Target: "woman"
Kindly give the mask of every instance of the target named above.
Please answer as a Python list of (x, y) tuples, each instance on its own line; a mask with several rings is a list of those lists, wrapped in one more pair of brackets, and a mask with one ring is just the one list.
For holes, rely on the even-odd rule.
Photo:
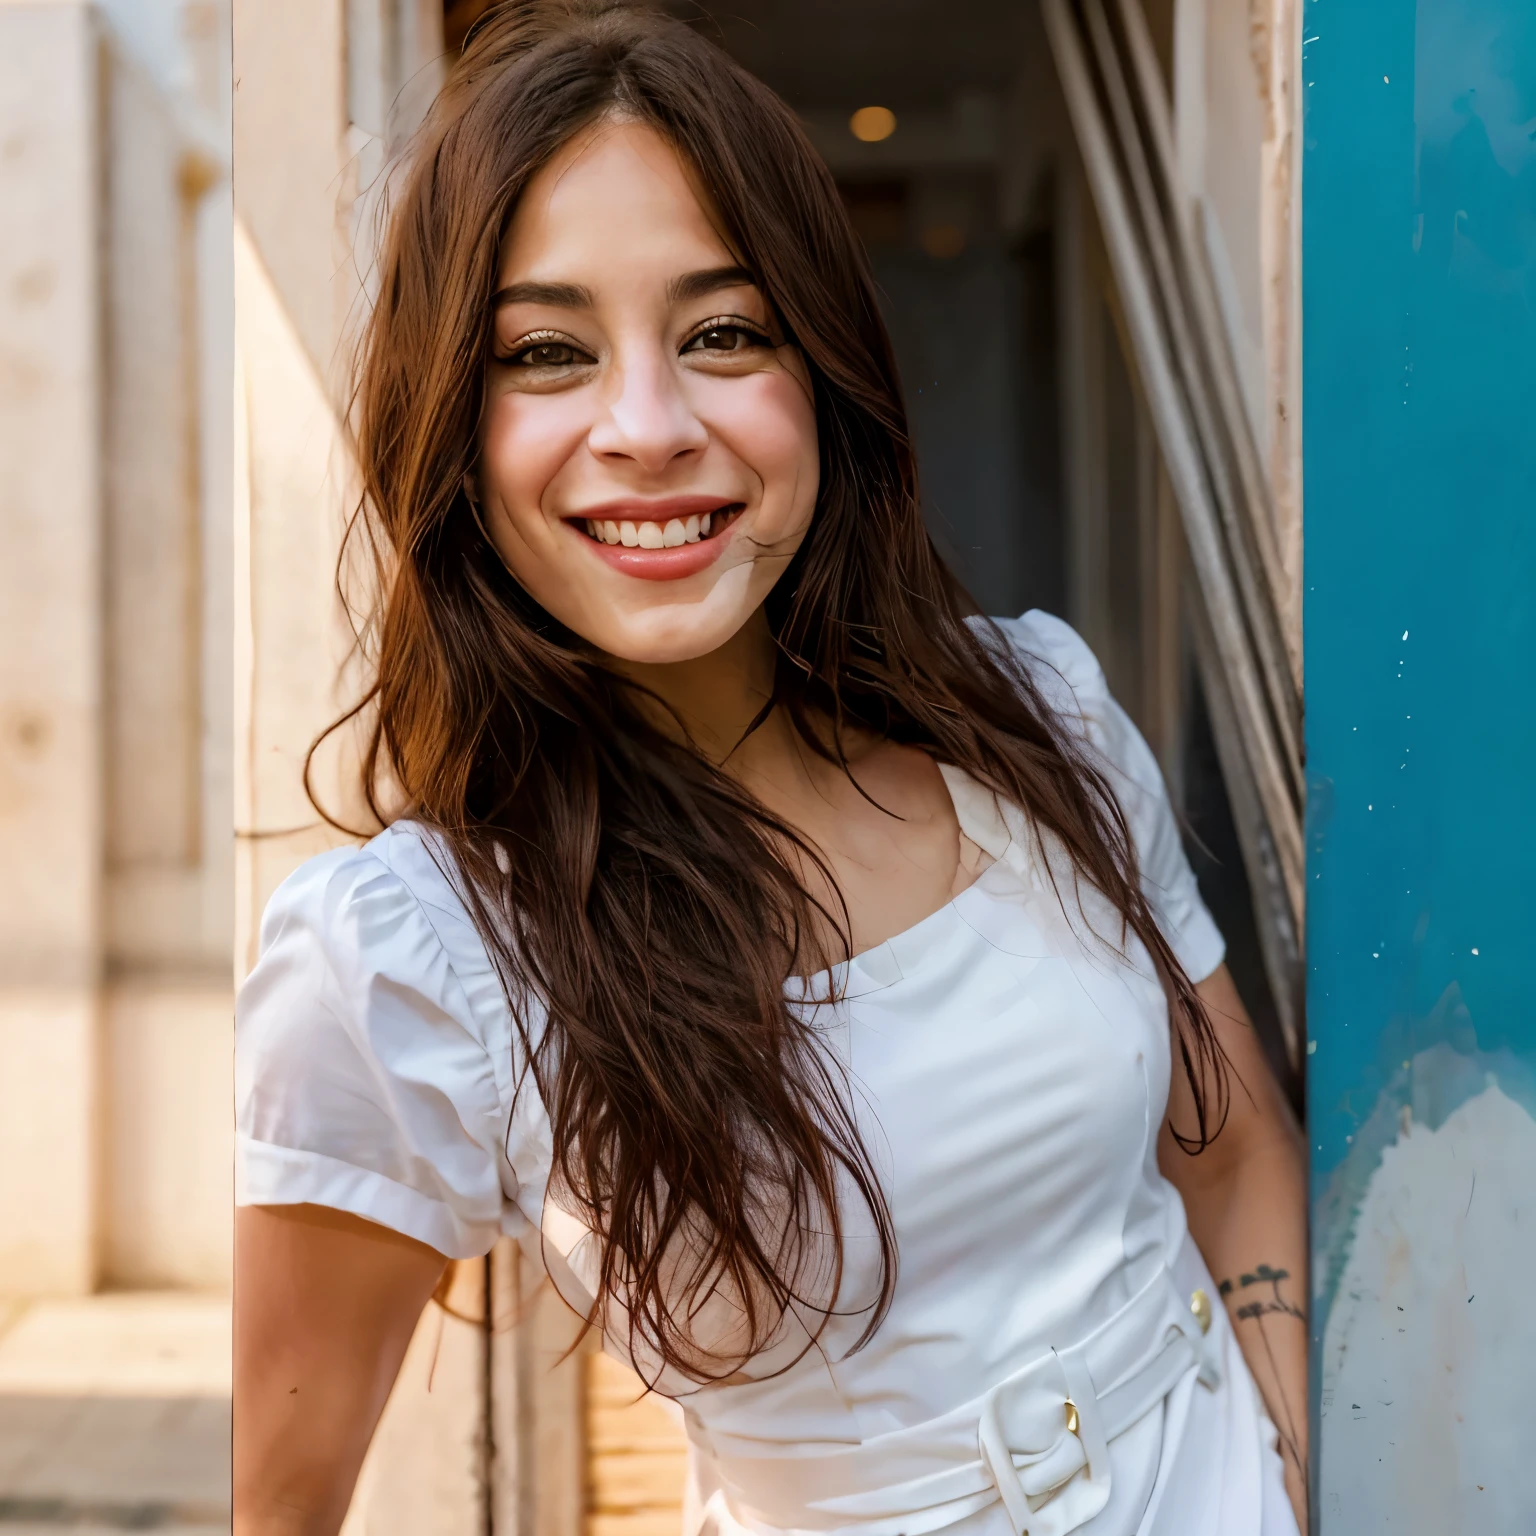
[(359, 388), (359, 451), (379, 571), (366, 780), (385, 831), (304, 865), (274, 896), (240, 1007), (236, 1523), (239, 1534), (334, 1531), (414, 1324), (446, 1266), (512, 1233), (615, 1352), (682, 1407), (692, 1449), (692, 1526), (712, 1531), (1237, 1536), (1291, 1533), (1303, 1500), (1305, 1328), (1285, 1286), (1305, 1265), (1299, 1150), (1196, 891), (1155, 764), (1073, 631), (1037, 612), (1003, 624), (975, 619), (924, 535), (896, 374), (864, 260), (829, 177), (782, 103), (686, 27), (625, 7), (579, 1), (499, 10), (472, 39), (426, 127), (393, 222)]

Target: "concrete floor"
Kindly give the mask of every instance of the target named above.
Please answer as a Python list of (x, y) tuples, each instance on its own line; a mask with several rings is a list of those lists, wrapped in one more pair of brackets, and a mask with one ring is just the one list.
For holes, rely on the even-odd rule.
[(180, 1294), (123, 1293), (0, 1306), (0, 1536), (108, 1536), (126, 1530), (162, 1530), (182, 1536), (212, 1536), (229, 1530), (230, 1316), (228, 1298)]

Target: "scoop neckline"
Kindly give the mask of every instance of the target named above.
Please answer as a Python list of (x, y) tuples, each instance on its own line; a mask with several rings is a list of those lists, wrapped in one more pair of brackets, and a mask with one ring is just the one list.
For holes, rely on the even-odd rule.
[(912, 925), (849, 958), (808, 976), (789, 976), (784, 983), (785, 992), (793, 1001), (820, 1003), (857, 997), (893, 985), (911, 972), (911, 965), (930, 949), (941, 930), (948, 928), (961, 914), (960, 906), (976, 893), (982, 893), (996, 872), (1006, 864), (1006, 858), (995, 858), (968, 886)]
[[(910, 962), (928, 947), (933, 932), (959, 913), (959, 904), (982, 887), (1005, 862), (1015, 843), (1011, 835), (989, 864), (961, 891), (905, 929), (844, 960), (806, 976), (789, 976), (785, 982), (785, 991), (794, 1001), (823, 1001), (857, 996), (892, 985), (906, 973), (898, 952), (904, 952)], [(989, 851), (966, 829), (967, 817), (947, 773), (941, 774), (961, 832), (985, 852)], [(856, 975), (864, 984), (855, 989), (851, 982)], [(829, 989), (820, 985), (829, 980), (832, 984)], [(812, 991), (825, 995), (812, 999)]]

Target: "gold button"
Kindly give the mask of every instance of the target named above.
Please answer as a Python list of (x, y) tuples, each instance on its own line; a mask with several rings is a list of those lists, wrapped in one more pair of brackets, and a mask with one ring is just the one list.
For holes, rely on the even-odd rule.
[(1070, 1398), (1065, 1401), (1065, 1421), (1067, 1431), (1075, 1436), (1079, 1433), (1080, 1421), (1077, 1405)]
[(1208, 1333), (1212, 1323), (1212, 1305), (1208, 1294), (1202, 1289), (1195, 1289), (1191, 1296), (1190, 1309), (1198, 1323), (1202, 1334)]

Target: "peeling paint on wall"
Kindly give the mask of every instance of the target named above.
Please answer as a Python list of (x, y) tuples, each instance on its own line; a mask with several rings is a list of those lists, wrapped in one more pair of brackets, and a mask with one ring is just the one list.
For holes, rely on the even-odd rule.
[[(1529, 1455), (1529, 1364), (1536, 1359), (1536, 1320), (1524, 1284), (1510, 1285), (1510, 1276), (1536, 1273), (1536, 1213), (1531, 1202), (1531, 1170), (1536, 1167), (1536, 1118), (1488, 1071), (1483, 1086), (1436, 1125), (1416, 1120), (1407, 1104), (1353, 1214), (1352, 1232), (1323, 1335), (1321, 1401), (1330, 1457), (1323, 1512), (1331, 1530), (1465, 1531), (1468, 1513), (1490, 1533), (1525, 1529), (1536, 1504), (1536, 1460)], [(1474, 1073), (1474, 1062), (1438, 1047), (1410, 1065), (1407, 1076), (1435, 1085), (1443, 1072), (1456, 1081)]]
[(1536, 1310), (1528, 1306), (1536, 1243), (1536, 1018), (1529, 962), (1536, 919), (1536, 719), (1530, 678), (1536, 643), (1536, 193), (1536, 9), (1526, 0), (1307, 0), (1303, 41), (1307, 675), (1309, 800), (1309, 1105), (1314, 1225), (1313, 1314), (1322, 1535), (1536, 1530)]

